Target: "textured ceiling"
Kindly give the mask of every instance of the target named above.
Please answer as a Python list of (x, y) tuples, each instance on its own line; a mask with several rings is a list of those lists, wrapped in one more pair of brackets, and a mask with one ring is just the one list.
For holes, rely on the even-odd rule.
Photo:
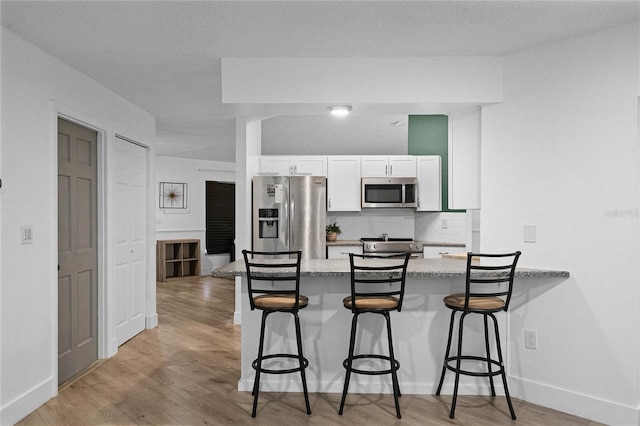
[[(157, 117), (159, 155), (234, 162), (234, 109), (221, 103), (220, 57), (394, 57), (472, 55), (501, 55), (623, 24), (638, 19), (637, 1), (419, 1), (254, 1), (3, 1), (1, 5), (1, 23), (6, 28), (79, 70)], [(264, 129), (265, 144), (275, 146), (275, 140), (303, 134), (307, 125), (329, 124), (322, 118), (302, 117), (275, 120)], [(388, 126), (397, 116), (380, 116), (381, 126)], [(370, 131), (375, 134), (375, 120), (360, 120)], [(350, 131), (358, 133), (355, 122)]]

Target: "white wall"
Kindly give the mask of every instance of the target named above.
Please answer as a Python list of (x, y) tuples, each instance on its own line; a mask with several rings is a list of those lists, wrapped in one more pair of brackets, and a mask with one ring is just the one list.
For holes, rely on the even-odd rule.
[[(482, 251), (522, 250), (521, 266), (567, 269), (572, 273), (568, 281), (537, 284), (523, 280), (517, 284), (515, 306), (511, 313), (509, 363), (514, 395), (522, 399), (609, 424), (638, 424), (639, 305), (638, 146), (638, 23), (509, 55), (504, 60), (504, 102), (483, 109), (482, 132)], [(537, 331), (538, 350), (524, 349), (524, 329)], [(537, 243), (523, 243), (523, 224), (536, 224)]]
[[(2, 209), (0, 213), (1, 244), (0, 277), (2, 296), (0, 303), (0, 424), (12, 424), (36, 408), (57, 393), (57, 115), (59, 111), (104, 131), (101, 149), (102, 158), (113, 158), (111, 145), (116, 133), (150, 146), (151, 157), (155, 157), (155, 118), (3, 28), (1, 41), (2, 125), (1, 131)], [(103, 195), (106, 207), (102, 237), (108, 242), (111, 235), (111, 195), (110, 170), (108, 166), (102, 175), (105, 190)], [(107, 321), (114, 318), (108, 301), (112, 296), (110, 260), (107, 250), (101, 297), (107, 309), (103, 314)], [(34, 244), (24, 245), (19, 244), (19, 229), (22, 224), (33, 224)], [(112, 337), (104, 334), (101, 338), (103, 355), (116, 349), (105, 347)], [(155, 270), (155, 250), (149, 250), (150, 272)], [(154, 164), (152, 159), (149, 170), (153, 173)], [(113, 324), (107, 330), (107, 334), (115, 328)], [(155, 304), (148, 312), (155, 313)]]
[[(231, 163), (181, 159), (169, 157), (157, 157), (156, 180), (152, 190), (156, 198), (156, 240), (185, 239), (201, 239), (201, 274), (209, 275), (213, 269), (229, 262), (229, 255), (205, 255), (206, 249), (206, 181), (211, 181), (235, 183), (235, 164)], [(188, 184), (188, 204), (186, 210), (176, 209), (159, 209), (159, 182), (176, 182)]]

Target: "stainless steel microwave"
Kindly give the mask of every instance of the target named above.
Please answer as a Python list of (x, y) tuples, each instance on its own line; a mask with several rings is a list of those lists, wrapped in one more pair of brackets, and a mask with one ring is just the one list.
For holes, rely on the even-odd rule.
[(362, 198), (361, 207), (364, 208), (417, 207), (417, 178), (373, 177), (370, 178), (362, 178), (362, 185), (361, 196)]

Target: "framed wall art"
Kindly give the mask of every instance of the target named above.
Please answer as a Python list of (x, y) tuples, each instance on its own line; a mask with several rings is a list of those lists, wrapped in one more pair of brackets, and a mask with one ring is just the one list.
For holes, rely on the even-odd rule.
[(187, 209), (187, 195), (188, 183), (160, 182), (159, 199), (159, 207), (163, 209)]

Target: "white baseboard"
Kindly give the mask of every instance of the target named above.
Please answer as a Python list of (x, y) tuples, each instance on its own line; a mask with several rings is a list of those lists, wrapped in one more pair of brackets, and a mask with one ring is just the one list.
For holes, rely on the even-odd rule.
[(53, 397), (54, 397), (57, 389), (53, 378), (49, 378), (3, 406), (0, 410), (0, 425), (13, 425), (25, 417)]
[(509, 385), (512, 396), (529, 402), (577, 416), (603, 423), (613, 425), (640, 425), (639, 411), (636, 407), (632, 407), (590, 396), (520, 378), (509, 377)]
[(241, 325), (241, 312), (234, 312), (234, 325)]
[[(292, 374), (290, 379), (286, 383), (282, 383), (282, 378), (270, 380), (268, 375), (261, 376), (261, 383), (260, 390), (267, 392), (302, 392), (302, 388), (299, 374)], [(376, 394), (391, 394), (393, 393), (390, 381), (381, 380), (370, 382), (359, 382), (353, 374), (349, 389), (349, 393)], [(342, 393), (343, 389), (343, 377), (341, 376), (338, 380), (317, 382), (307, 376), (307, 381), (308, 391), (314, 393)], [(434, 395), (437, 388), (437, 382), (427, 383), (404, 383), (400, 381), (400, 389), (403, 394), (426, 395)], [(461, 383), (459, 387), (459, 395), (490, 395), (490, 389), (488, 385), (480, 387), (473, 385), (466, 385)], [(253, 386), (253, 376), (238, 381), (238, 391), (251, 391)], [(503, 395), (503, 388), (496, 383), (496, 394)], [(442, 392), (443, 395), (450, 395), (452, 391), (445, 386)]]
[(150, 329), (154, 328), (158, 326), (158, 316), (156, 312), (155, 314), (148, 316), (145, 317), (145, 327), (146, 329)]
[[(637, 408), (631, 407), (558, 388), (554, 388), (547, 385), (516, 378), (509, 377), (509, 386), (512, 397), (583, 418), (611, 425), (639, 425), (640, 413)], [(260, 391), (269, 392), (302, 392), (299, 375), (293, 373), (291, 380), (284, 383), (280, 380), (269, 381), (268, 375), (261, 379)], [(359, 383), (352, 379), (349, 389), (350, 393), (374, 393), (392, 394), (390, 383)], [(341, 393), (343, 385), (342, 376), (339, 380), (320, 382), (312, 380), (307, 377), (308, 392), (317, 393)], [(403, 394), (435, 394), (437, 382), (417, 384), (400, 382), (400, 387)], [(477, 383), (460, 383), (459, 395), (488, 395), (490, 391), (488, 385), (481, 386)], [(249, 377), (238, 382), (238, 391), (251, 391), (253, 386), (253, 377)], [(450, 395), (452, 391), (450, 384), (446, 382), (441, 394)], [(504, 396), (504, 391), (500, 383), (496, 382), (496, 393)]]

